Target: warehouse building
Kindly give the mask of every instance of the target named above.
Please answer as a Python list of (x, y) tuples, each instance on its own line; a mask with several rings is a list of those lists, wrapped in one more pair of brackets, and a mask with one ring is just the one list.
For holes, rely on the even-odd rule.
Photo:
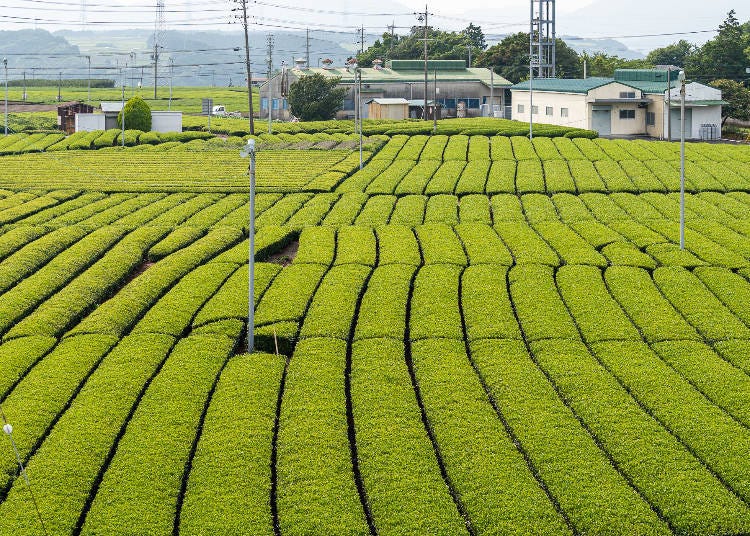
[[(464, 60), (428, 60), (428, 79), (427, 98), (439, 104), (442, 117), (471, 117), (495, 113), (495, 117), (502, 117), (505, 109), (505, 90), (512, 85), (509, 81), (485, 68), (467, 68)], [(424, 100), (424, 62), (420, 60), (391, 60), (384, 64), (376, 59), (372, 67), (361, 67), (363, 116), (367, 117), (371, 107), (364, 104), (374, 99), (405, 99), (410, 102)], [(324, 67), (316, 68), (307, 67), (304, 60), (297, 60), (294, 68), (283, 70), (260, 88), (260, 118), (268, 117), (269, 101), (273, 119), (287, 120), (291, 117), (288, 104), (284, 96), (291, 85), (302, 77), (318, 73), (328, 78), (340, 77), (340, 85), (348, 89), (342, 109), (337, 115), (337, 119), (352, 119), (355, 112), (355, 95), (354, 91), (355, 69), (349, 66), (334, 67), (329, 59), (323, 62)], [(409, 106), (409, 117), (420, 118), (423, 110), (415, 106)]]
[[(681, 127), (680, 120), (680, 90), (677, 70), (655, 69), (632, 70), (620, 69), (615, 72), (614, 78), (560, 79), (533, 79), (533, 109), (529, 107), (530, 94), (528, 81), (511, 86), (513, 119), (528, 122), (530, 112), (536, 122), (595, 130), (603, 136), (648, 136), (662, 139), (666, 137), (671, 126), (671, 139), (679, 139)], [(720, 90), (699, 83), (694, 82), (686, 84), (686, 108), (685, 117), (686, 139), (719, 139), (721, 132), (723, 98)]]

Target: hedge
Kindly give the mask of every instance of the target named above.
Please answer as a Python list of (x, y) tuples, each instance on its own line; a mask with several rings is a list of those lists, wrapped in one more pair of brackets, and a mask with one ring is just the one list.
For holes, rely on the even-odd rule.
[(462, 340), (464, 336), (459, 306), (459, 281), (463, 268), (455, 265), (440, 264), (424, 266), (418, 272), (414, 282), (413, 294), (411, 306), (411, 315), (409, 319), (409, 333), (412, 341), (433, 338), (448, 338)]
[(427, 196), (417, 195), (406, 195), (398, 199), (390, 219), (390, 223), (394, 224), (412, 226), (420, 225), (424, 222), (425, 212), (428, 200)]
[[(177, 506), (176, 500), (181, 488), (183, 475), (210, 393), (218, 378), (223, 366), (233, 349), (234, 342), (222, 337), (193, 336), (180, 341), (170, 354), (159, 373), (150, 384), (131, 419), (103, 478), (81, 530), (82, 535), (99, 534), (103, 532), (153, 534), (169, 533), (174, 525)], [(133, 508), (139, 512), (138, 516), (132, 516)]]
[(347, 429), (346, 405), (344, 372), (347, 352), (345, 341), (324, 338), (303, 340), (297, 346), (289, 365), (280, 417), (277, 450), (278, 485), (277, 490), (279, 523), (281, 532), (290, 536), (310, 534), (332, 534), (367, 535), (369, 530), (354, 482)]
[(192, 464), (179, 523), (181, 534), (188, 535), (231, 533), (239, 534), (272, 535), (273, 531), (269, 500), (271, 489), (271, 469), (269, 464), (272, 454), (272, 442), (278, 392), (284, 366), (283, 360), (273, 355), (256, 353), (233, 357), (224, 368), (210, 403)]

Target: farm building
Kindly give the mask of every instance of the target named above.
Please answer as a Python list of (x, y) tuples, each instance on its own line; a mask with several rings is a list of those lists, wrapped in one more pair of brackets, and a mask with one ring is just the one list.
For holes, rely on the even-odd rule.
[[(680, 90), (677, 71), (654, 69), (634, 70), (620, 69), (615, 72), (614, 78), (560, 79), (538, 79), (533, 81), (533, 109), (529, 110), (529, 85), (527, 81), (512, 86), (512, 119), (528, 122), (530, 110), (537, 122), (596, 130), (602, 135), (626, 136), (643, 135), (665, 139), (670, 125), (672, 139), (680, 139)], [(699, 83), (693, 82), (686, 85), (686, 138), (691, 139), (715, 139), (720, 138), (722, 99), (720, 90)], [(671, 114), (667, 113), (668, 85), (671, 101)]]
[[(117, 118), (122, 108), (122, 102), (112, 101), (114, 102), (101, 102), (100, 107), (101, 113), (94, 113), (92, 108), (88, 113), (77, 113), (75, 116), (75, 131), (85, 131), (104, 130), (118, 128)], [(159, 132), (165, 132), (182, 131), (182, 112), (176, 111), (159, 111), (151, 110), (152, 122), (152, 131)]]
[(370, 119), (393, 119), (400, 120), (409, 118), (409, 100), (402, 98), (375, 98), (366, 102), (368, 110), (367, 115)]
[[(467, 68), (464, 60), (428, 60), (428, 99), (434, 98), (437, 87), (437, 99), (443, 117), (454, 117), (464, 112), (466, 117), (482, 116), (482, 105), (487, 105), (483, 110), (489, 110), (489, 104), (494, 103), (497, 116), (501, 116), (505, 106), (504, 90), (513, 84), (485, 68)], [(424, 100), (424, 62), (420, 60), (390, 60), (383, 67), (377, 59), (372, 67), (362, 68), (362, 101), (367, 102), (373, 99), (391, 99)], [(353, 119), (355, 111), (354, 83), (355, 79), (355, 69), (344, 66), (338, 68), (325, 61), (325, 67), (311, 68), (306, 66), (304, 60), (297, 60), (295, 67), (279, 73), (260, 88), (261, 117), (268, 117), (269, 91), (273, 118), (290, 119), (290, 113), (286, 99), (282, 97), (282, 88), (287, 88), (304, 76), (318, 74), (328, 77), (340, 77), (340, 85), (349, 90), (337, 119)], [(410, 118), (422, 112), (411, 107)], [(370, 112), (369, 107), (363, 106), (364, 117)]]

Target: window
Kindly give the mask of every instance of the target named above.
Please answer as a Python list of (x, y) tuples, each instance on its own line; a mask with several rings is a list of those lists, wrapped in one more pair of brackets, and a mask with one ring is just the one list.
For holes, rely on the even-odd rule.
[(620, 92), (620, 98), (623, 99), (635, 99), (636, 97), (636, 95), (634, 91), (632, 92)]
[(518, 104), (517, 107), (517, 112), (520, 114), (524, 113), (525, 109), (524, 105), (520, 104)]
[(468, 98), (467, 100), (466, 98), (467, 104), (467, 108), (472, 109), (479, 109), (480, 107), (480, 99), (476, 98)]
[(531, 112), (533, 115), (537, 115), (539, 112), (538, 106), (532, 106), (532, 108)]
[(646, 122), (647, 126), (655, 126), (656, 120), (656, 114), (653, 112), (647, 112), (646, 115)]
[(354, 110), (355, 106), (353, 105), (355, 104), (354, 100), (350, 99), (344, 99), (343, 104), (343, 110), (345, 111), (349, 111)]
[(268, 98), (263, 97), (262, 99), (261, 97), (261, 110), (267, 110), (268, 108)]
[(620, 110), (619, 115), (620, 119), (635, 119), (635, 109), (624, 109)]
[(545, 112), (547, 116), (553, 116), (553, 107), (546, 106), (548, 107), (545, 108)]
[(560, 109), (561, 117), (566, 118), (568, 117), (569, 112), (568, 108), (562, 108)]

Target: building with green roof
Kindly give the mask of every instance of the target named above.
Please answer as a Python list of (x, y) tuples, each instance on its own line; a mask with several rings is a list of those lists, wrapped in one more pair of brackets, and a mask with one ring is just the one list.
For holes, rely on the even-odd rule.
[[(662, 139), (667, 138), (679, 139), (681, 127), (680, 118), (680, 92), (677, 69), (617, 69), (612, 78), (594, 77), (583, 79), (537, 79), (532, 81), (533, 100), (531, 96), (529, 80), (511, 87), (513, 119), (529, 122), (529, 111), (537, 122), (597, 130), (602, 136), (635, 136), (644, 135)], [(715, 139), (721, 137), (721, 111), (724, 104), (720, 90), (695, 82), (686, 84), (686, 108), (685, 119), (686, 139)]]
[[(461, 115), (469, 117), (482, 115), (482, 111), (490, 112), (493, 103), (496, 115), (500, 117), (505, 107), (505, 90), (512, 85), (509, 81), (485, 68), (467, 68), (464, 60), (428, 60), (428, 76), (427, 99), (435, 99), (441, 106), (442, 117), (455, 117)], [(423, 60), (391, 60), (384, 64), (377, 59), (371, 67), (360, 67), (362, 90), (361, 99), (363, 103), (376, 98), (402, 98), (412, 101), (425, 101), (424, 64)], [(290, 117), (286, 99), (281, 95), (295, 82), (306, 75), (319, 74), (327, 78), (339, 78), (341, 86), (350, 90), (344, 100), (343, 110), (336, 117), (343, 119), (354, 118), (355, 86), (355, 68), (346, 65), (338, 67), (327, 61), (323, 67), (307, 67), (304, 60), (297, 60), (294, 68), (284, 69), (260, 87), (261, 117), (267, 117), (270, 101), (274, 118), (286, 119)], [(410, 106), (410, 116), (421, 117), (423, 106)], [(363, 105), (363, 113), (367, 116), (367, 107)]]

